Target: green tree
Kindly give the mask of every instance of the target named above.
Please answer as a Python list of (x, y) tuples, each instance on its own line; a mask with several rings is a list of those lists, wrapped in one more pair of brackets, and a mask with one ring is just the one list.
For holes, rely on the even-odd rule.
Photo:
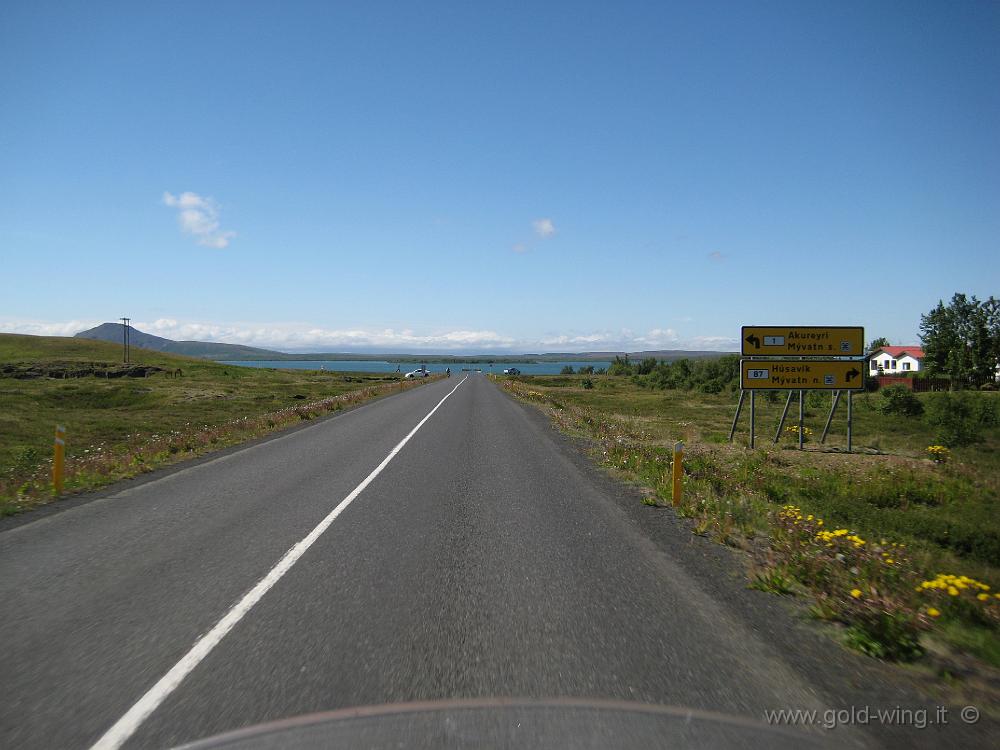
[(1000, 362), (1000, 300), (991, 297), (983, 303), (983, 307), (988, 327), (993, 343), (994, 349), (993, 354)]
[(690, 381), (692, 373), (691, 361), (687, 359), (681, 359), (673, 362), (672, 373), (672, 379), (677, 385), (676, 387), (686, 386)]
[(870, 354), (883, 347), (891, 345), (889, 339), (884, 337), (878, 337), (870, 342), (867, 347), (867, 353)]
[(981, 385), (994, 380), (1000, 353), (1000, 302), (992, 297), (985, 301), (956, 292), (947, 306), (941, 300), (934, 309), (921, 317), (921, 338), (925, 354), (924, 361), (928, 374), (948, 376), (951, 380), (953, 388)]
[(624, 358), (617, 356), (608, 368), (607, 373), (610, 375), (631, 375), (633, 371), (626, 354)]
[(958, 346), (958, 337), (953, 323), (950, 309), (945, 307), (941, 300), (938, 305), (926, 314), (921, 316), (920, 332), (924, 353), (923, 363), (929, 375), (950, 375), (949, 362), (950, 352)]
[(657, 360), (653, 357), (644, 358), (634, 369), (637, 374), (644, 375), (651, 373), (657, 367)]

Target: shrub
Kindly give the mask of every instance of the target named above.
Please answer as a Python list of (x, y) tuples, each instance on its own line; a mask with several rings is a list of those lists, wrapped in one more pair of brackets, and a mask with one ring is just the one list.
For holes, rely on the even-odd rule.
[(625, 375), (629, 375), (633, 374), (633, 370), (632, 366), (626, 359), (616, 356), (614, 360), (607, 369), (607, 374), (615, 376)]
[(826, 407), (831, 404), (832, 392), (824, 391), (815, 390), (806, 392), (805, 402), (807, 406), (814, 407)]
[(961, 446), (979, 442), (982, 438), (982, 427), (997, 424), (997, 411), (995, 402), (991, 397), (973, 392), (943, 392), (930, 394), (927, 400), (925, 420), (935, 431), (935, 439), (942, 445), (949, 447)]
[(998, 409), (998, 398), (987, 396), (978, 396), (974, 398), (976, 405), (974, 409), (977, 418), (981, 425), (986, 426), (994, 426), (1000, 423), (1000, 409)]
[(11, 474), (17, 476), (28, 473), (34, 469), (41, 462), (41, 454), (37, 449), (30, 447), (23, 447), (16, 454), (13, 465), (10, 470)]
[(592, 389), (594, 386), (593, 382), (591, 378), (585, 378), (582, 382), (582, 387), (585, 389)]
[(936, 445), (931, 445), (926, 448), (926, 451), (931, 459), (936, 463), (946, 463), (950, 458), (950, 450), (944, 446)]
[(864, 539), (846, 528), (832, 529), (826, 527), (823, 520), (811, 514), (804, 516), (798, 506), (787, 504), (777, 513), (773, 541), (773, 550), (777, 560), (796, 579), (812, 589), (819, 609), (826, 619), (838, 620), (847, 625), (847, 641), (852, 647), (877, 658), (907, 660), (920, 656), (919, 632), (929, 623), (919, 613), (910, 593), (915, 585), (913, 570), (904, 546), (882, 540)]
[(652, 373), (657, 366), (657, 360), (652, 357), (644, 358), (635, 368), (636, 374), (645, 375)]
[[(797, 443), (799, 438), (799, 426), (795, 424), (790, 426), (785, 427), (784, 433), (791, 438)], [(803, 443), (809, 442), (814, 432), (808, 427), (803, 426), (802, 431)]]
[(719, 393), (723, 390), (723, 386), (718, 380), (711, 380), (702, 384), (700, 389), (702, 393), (711, 394), (715, 394)]
[(756, 572), (753, 576), (750, 584), (750, 588), (774, 594), (785, 595), (794, 593), (796, 584), (793, 576), (779, 566), (765, 568)]
[(571, 365), (563, 366), (560, 372), (560, 375), (574, 375), (574, 369)]
[(912, 615), (887, 612), (880, 609), (874, 608), (860, 617), (847, 629), (846, 640), (848, 645), (874, 658), (901, 661), (911, 661), (922, 655), (923, 651), (919, 641), (919, 630)]
[(988, 626), (1000, 624), (1000, 595), (990, 591), (990, 585), (964, 575), (938, 573), (935, 578), (923, 581), (916, 590), (925, 602), (925, 610), (930, 617), (950, 616)]
[(608, 370), (609, 375), (631, 375), (635, 384), (643, 388), (658, 389), (694, 389), (709, 393), (718, 393), (730, 388), (738, 387), (739, 377), (739, 357), (734, 355), (725, 355), (720, 357), (694, 360), (680, 359), (673, 362), (658, 362), (653, 358), (647, 358), (637, 365), (617, 357)]
[(882, 401), (877, 407), (878, 411), (886, 415), (918, 416), (924, 412), (923, 404), (913, 391), (901, 385), (894, 385), (881, 390)]

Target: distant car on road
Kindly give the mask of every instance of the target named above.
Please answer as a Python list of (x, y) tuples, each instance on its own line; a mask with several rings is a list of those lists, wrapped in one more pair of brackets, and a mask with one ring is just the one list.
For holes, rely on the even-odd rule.
[(515, 367), (511, 367), (506, 369), (503, 371), (505, 375), (520, 375), (521, 373), (519, 369)]
[(425, 368), (422, 367), (418, 369), (405, 374), (405, 378), (421, 378), (428, 377), (429, 373)]

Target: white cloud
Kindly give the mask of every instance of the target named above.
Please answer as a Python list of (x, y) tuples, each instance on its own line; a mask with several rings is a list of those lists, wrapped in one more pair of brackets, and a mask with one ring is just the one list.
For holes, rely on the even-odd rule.
[(697, 336), (692, 338), (687, 339), (685, 343), (685, 348), (700, 350), (717, 351), (736, 351), (740, 349), (738, 339), (734, 337), (718, 336)]
[(657, 328), (651, 330), (642, 336), (638, 336), (633, 339), (636, 343), (651, 349), (667, 348), (676, 345), (680, 339), (676, 331), (670, 328), (664, 329)]
[[(532, 227), (535, 235), (543, 240), (552, 237), (557, 231), (551, 218), (539, 218), (531, 222)], [(520, 254), (526, 253), (530, 248), (533, 243), (525, 239), (514, 244), (511, 248), (513, 252)]]
[(580, 345), (587, 345), (591, 346), (599, 344), (608, 344), (617, 343), (617, 340), (612, 335), (605, 333), (596, 333), (592, 334), (572, 335), (565, 335), (551, 336), (541, 339), (538, 343), (544, 346), (557, 346), (562, 347), (567, 346), (579, 349)]
[(669, 328), (654, 328), (644, 333), (637, 334), (628, 329), (587, 333), (565, 334), (545, 337), (536, 342), (522, 342), (521, 351), (537, 351), (541, 348), (550, 351), (554, 349), (561, 351), (610, 351), (615, 352), (676, 349), (681, 350), (730, 351), (738, 349), (737, 338), (705, 336), (683, 337), (676, 330)]
[[(311, 352), (359, 351), (447, 353), (452, 352), (509, 352), (513, 353), (557, 351), (569, 352), (602, 351), (616, 352), (667, 349), (732, 351), (738, 348), (737, 340), (731, 337), (713, 336), (684, 337), (671, 328), (656, 328), (637, 334), (629, 330), (556, 333), (538, 337), (517, 337), (487, 329), (454, 328), (428, 332), (417, 332), (411, 329), (329, 328), (288, 323), (268, 324), (243, 323), (221, 324), (186, 321), (165, 317), (149, 321), (133, 320), (132, 325), (140, 331), (175, 340), (213, 341), (286, 351)], [(0, 320), (0, 331), (38, 335), (69, 336), (107, 321), (84, 321), (52, 322), (24, 319)]]
[(236, 232), (221, 230), (219, 220), (219, 207), (213, 199), (200, 197), (197, 193), (185, 192), (177, 196), (164, 191), (163, 202), (166, 206), (178, 209), (178, 221), (181, 231), (195, 237), (200, 245), (221, 249), (227, 247), (231, 239), (236, 236)]
[(279, 349), (333, 351), (339, 348), (354, 349), (434, 349), (438, 350), (488, 348), (509, 348), (516, 343), (515, 339), (493, 331), (460, 329), (433, 333), (420, 334), (408, 329), (332, 329), (285, 324), (271, 325), (225, 325), (179, 322), (173, 319), (163, 318), (150, 322), (137, 321), (133, 324), (137, 329), (175, 340), (211, 341)]
[(724, 261), (726, 257), (722, 252), (718, 251), (713, 251), (706, 256), (712, 261), (719, 262)]
[(53, 322), (24, 319), (4, 320), (0, 319), (0, 332), (42, 336), (72, 336), (76, 333), (94, 327), (104, 321), (87, 321), (73, 320), (65, 322)]
[(550, 218), (541, 218), (532, 221), (532, 226), (535, 232), (540, 237), (547, 238), (552, 236), (557, 232), (553, 222)]

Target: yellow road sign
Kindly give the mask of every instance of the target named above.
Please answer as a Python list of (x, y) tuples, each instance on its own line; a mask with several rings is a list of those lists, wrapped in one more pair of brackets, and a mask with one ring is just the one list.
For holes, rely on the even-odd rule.
[(864, 327), (756, 326), (742, 326), (742, 355), (754, 356), (864, 356)]
[(861, 390), (864, 386), (864, 362), (845, 360), (743, 360), (741, 362), (741, 387), (746, 390)]

